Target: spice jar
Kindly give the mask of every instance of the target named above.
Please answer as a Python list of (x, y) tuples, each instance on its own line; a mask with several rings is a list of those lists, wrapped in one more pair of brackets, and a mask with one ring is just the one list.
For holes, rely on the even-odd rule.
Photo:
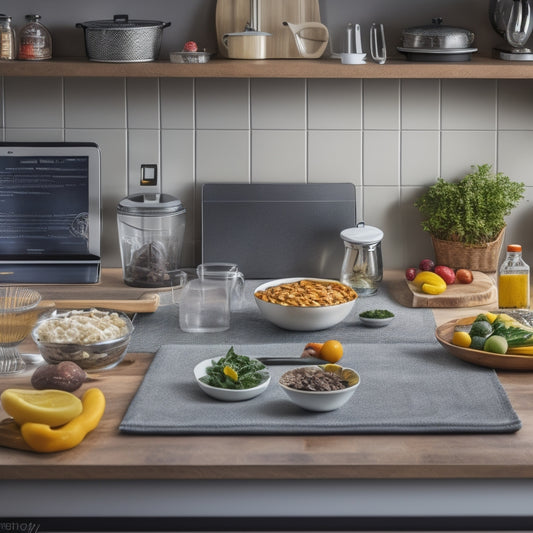
[(16, 58), (16, 43), (15, 32), (12, 23), (12, 18), (5, 15), (0, 15), (0, 59), (5, 60), (12, 60)]
[(507, 246), (507, 254), (505, 259), (500, 268), (498, 283), (498, 303), (500, 308), (528, 309), (530, 305), (530, 268), (525, 262), (522, 257), (522, 245), (512, 244)]
[(19, 37), (19, 44), (18, 59), (25, 60), (42, 60), (51, 59), (52, 55), (52, 39), (50, 33), (46, 27), (39, 22), (41, 15), (31, 14), (25, 17), (26, 22), (25, 26), (21, 29)]
[(378, 228), (366, 225), (361, 221), (356, 227), (346, 229), (341, 232), (341, 237), (344, 241), (345, 253), (341, 270), (340, 281), (345, 284), (351, 286), (359, 296), (369, 296), (376, 293), (383, 276), (383, 269), (381, 249), (381, 242), (383, 238), (383, 232)]

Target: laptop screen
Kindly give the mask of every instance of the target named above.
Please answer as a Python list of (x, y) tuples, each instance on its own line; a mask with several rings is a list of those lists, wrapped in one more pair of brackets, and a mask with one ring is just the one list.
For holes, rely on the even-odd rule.
[(0, 257), (13, 259), (81, 257), (91, 255), (99, 255), (100, 222), (99, 207), (99, 176), (91, 169), (95, 164), (99, 165), (98, 150), (93, 146), (64, 144), (4, 145), (0, 146)]

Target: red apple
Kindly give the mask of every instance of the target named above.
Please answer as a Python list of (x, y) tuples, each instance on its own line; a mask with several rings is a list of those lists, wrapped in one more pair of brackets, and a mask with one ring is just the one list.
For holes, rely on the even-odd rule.
[(459, 283), (467, 284), (472, 283), (473, 279), (473, 274), (470, 270), (466, 269), (458, 269), (456, 272), (456, 278)]
[(448, 286), (454, 283), (456, 279), (456, 275), (453, 269), (447, 266), (442, 265), (438, 265), (434, 267), (434, 272), (444, 279), (444, 280)]
[(435, 267), (435, 264), (433, 260), (429, 259), (423, 259), (420, 263), (418, 268), (422, 271), (433, 271)]
[(416, 277), (417, 269), (413, 267), (409, 267), (411, 268), (407, 268), (405, 272), (405, 276), (408, 281), (412, 281)]

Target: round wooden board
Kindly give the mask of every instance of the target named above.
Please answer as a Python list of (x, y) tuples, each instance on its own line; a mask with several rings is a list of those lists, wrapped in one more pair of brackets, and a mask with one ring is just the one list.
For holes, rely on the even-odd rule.
[(482, 272), (474, 271), (472, 283), (468, 284), (455, 283), (448, 286), (444, 292), (438, 295), (432, 295), (424, 293), (411, 282), (406, 282), (411, 292), (411, 307), (417, 307), (440, 308), (454, 308), (486, 306), (490, 304), (497, 304), (497, 289), (494, 278)]
[(440, 344), (445, 348), (453, 355), (461, 359), (470, 363), (495, 369), (529, 371), (533, 371), (533, 356), (510, 355), (504, 354), (498, 354), (452, 345), (451, 341), (457, 321), (456, 319), (443, 324), (436, 329), (436, 337)]

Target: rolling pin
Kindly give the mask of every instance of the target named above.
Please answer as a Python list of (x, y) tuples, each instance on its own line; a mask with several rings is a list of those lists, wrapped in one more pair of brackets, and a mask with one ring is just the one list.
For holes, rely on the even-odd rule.
[(155, 312), (159, 306), (160, 298), (157, 293), (143, 295), (137, 299), (124, 300), (114, 299), (76, 299), (54, 300), (42, 300), (39, 305), (39, 308), (54, 307), (60, 309), (79, 309), (96, 308), (116, 310), (126, 313), (148, 313)]

